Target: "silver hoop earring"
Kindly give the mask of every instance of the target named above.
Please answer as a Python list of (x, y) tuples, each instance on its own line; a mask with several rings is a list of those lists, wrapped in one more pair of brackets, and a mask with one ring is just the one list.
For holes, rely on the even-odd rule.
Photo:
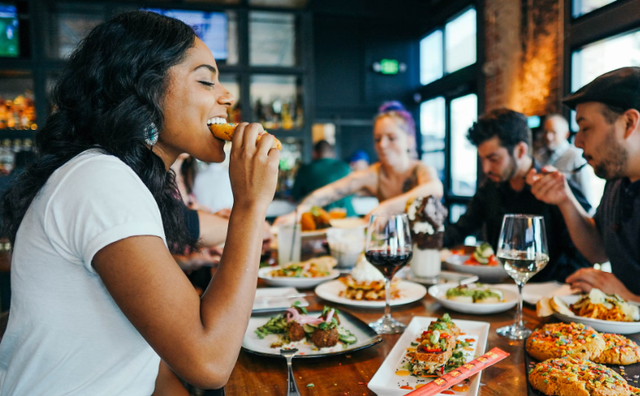
[(150, 146), (153, 146), (158, 142), (159, 134), (156, 127), (154, 123), (152, 122), (145, 130), (147, 136), (145, 140), (145, 143)]

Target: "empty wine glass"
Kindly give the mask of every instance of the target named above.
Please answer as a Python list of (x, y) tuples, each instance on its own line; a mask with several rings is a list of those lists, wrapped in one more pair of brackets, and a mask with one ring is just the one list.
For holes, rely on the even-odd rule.
[(522, 315), (522, 307), (523, 303), (522, 288), (529, 279), (546, 266), (549, 260), (544, 220), (542, 216), (518, 214), (506, 214), (504, 218), (498, 244), (497, 260), (503, 265), (505, 270), (514, 280), (518, 287), (519, 297), (516, 322), (512, 325), (497, 329), (497, 334), (513, 339), (524, 339), (532, 333), (524, 327)]
[(412, 245), (408, 217), (404, 214), (395, 215), (383, 214), (371, 214), (367, 234), (365, 253), (367, 260), (381, 272), (385, 278), (385, 312), (383, 317), (377, 321), (369, 324), (378, 334), (394, 334), (403, 332), (406, 325), (392, 318), (390, 313), (391, 287), (391, 280), (396, 272), (409, 262), (412, 256)]

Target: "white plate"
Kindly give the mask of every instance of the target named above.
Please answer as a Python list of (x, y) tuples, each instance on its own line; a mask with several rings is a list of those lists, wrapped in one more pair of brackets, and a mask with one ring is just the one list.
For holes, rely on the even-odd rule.
[[(316, 349), (313, 344), (309, 344), (304, 341), (294, 342), (283, 346), (285, 347), (294, 347), (298, 349), (298, 354), (294, 357), (299, 358), (314, 358), (349, 353), (372, 346), (382, 341), (382, 337), (377, 334), (373, 329), (356, 317), (346, 312), (339, 310), (340, 325), (349, 331), (357, 337), (357, 342), (346, 347), (346, 348), (339, 342), (335, 347), (329, 348)], [(242, 344), (242, 348), (248, 352), (260, 355), (273, 357), (280, 356), (280, 348), (272, 348), (269, 346), (279, 340), (278, 335), (270, 334), (261, 339), (255, 334), (255, 330), (259, 327), (264, 325), (272, 316), (267, 315), (251, 316)], [(310, 315), (319, 316), (321, 311), (308, 312)]]
[[(608, 321), (604, 320), (587, 318), (578, 316), (570, 316), (554, 312), (555, 317), (567, 323), (574, 322), (582, 323), (592, 327), (597, 331), (602, 332), (624, 334), (632, 334), (640, 332), (640, 322), (630, 322)], [(579, 295), (572, 295), (570, 296), (562, 296), (558, 298), (562, 299), (568, 305), (572, 304), (578, 301), (580, 297)]]
[[(404, 384), (415, 388), (416, 384), (429, 382), (435, 378), (418, 378), (411, 376), (399, 376), (395, 374), (404, 361), (406, 351), (416, 339), (420, 337), (421, 333), (427, 330), (430, 323), (438, 319), (431, 317), (414, 317), (385, 360), (368, 384), (369, 389), (379, 395), (392, 396), (402, 396), (412, 391), (398, 388)], [(459, 320), (452, 318), (454, 323), (460, 328), (464, 335), (459, 336), (459, 339), (476, 338), (473, 351), (465, 351), (468, 361), (483, 354), (485, 351), (490, 324), (486, 322)], [(456, 396), (474, 396), (478, 394), (481, 372), (469, 378), (469, 390), (465, 392), (455, 392)]]
[[(319, 285), (315, 290), (317, 296), (329, 301), (346, 305), (365, 307), (379, 307), (381, 308), (385, 306), (385, 301), (352, 300), (345, 297), (339, 296), (340, 292), (346, 290), (346, 286), (339, 280), (336, 280)], [(406, 304), (420, 300), (425, 296), (427, 291), (424, 286), (412, 282), (404, 281), (399, 281), (398, 287), (400, 294), (400, 298), (391, 300), (391, 306)]]
[(464, 262), (469, 259), (470, 255), (459, 255), (455, 254), (448, 257), (444, 262), (446, 269), (453, 271), (477, 275), (480, 279), (481, 282), (491, 282), (495, 283), (509, 277), (504, 268), (500, 265), (494, 266), (472, 265), (463, 265)]
[(273, 277), (269, 275), (270, 272), (279, 269), (279, 265), (274, 267), (264, 267), (259, 270), (258, 277), (264, 280), (267, 285), (301, 288), (310, 288), (327, 281), (337, 278), (341, 273), (337, 270), (332, 270), (328, 276), (311, 278), (281, 277)]
[(310, 303), (303, 297), (286, 298), (289, 296), (294, 296), (300, 294), (298, 290), (292, 287), (283, 287), (279, 288), (257, 288), (252, 311), (254, 313), (265, 312), (280, 311), (289, 307), (298, 300), (301, 307), (307, 307)]
[(447, 283), (445, 284), (437, 285), (430, 287), (428, 291), (430, 295), (446, 308), (462, 313), (479, 314), (491, 314), (505, 311), (514, 307), (518, 301), (518, 295), (510, 290), (495, 288), (503, 292), (504, 302), (488, 304), (466, 303), (450, 300), (446, 298), (446, 293), (450, 288), (454, 288), (458, 286), (458, 283)]
[(430, 286), (438, 284), (442, 284), (446, 283), (455, 282), (457, 283), (462, 282), (465, 284), (476, 282), (480, 279), (477, 275), (467, 274), (449, 271), (441, 271), (440, 275), (436, 278), (424, 278), (415, 276), (410, 270), (405, 273), (405, 278), (410, 281)]

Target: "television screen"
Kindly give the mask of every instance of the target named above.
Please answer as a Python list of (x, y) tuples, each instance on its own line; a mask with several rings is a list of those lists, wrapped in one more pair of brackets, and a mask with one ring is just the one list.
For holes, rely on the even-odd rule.
[(198, 37), (208, 46), (216, 60), (226, 60), (228, 55), (227, 41), (228, 27), (228, 22), (225, 13), (221, 12), (207, 12), (201, 11), (179, 10), (151, 9), (147, 8), (145, 10), (154, 12), (181, 20), (194, 29)]
[(19, 57), (20, 48), (17, 11), (14, 5), (8, 5), (0, 3), (0, 57)]

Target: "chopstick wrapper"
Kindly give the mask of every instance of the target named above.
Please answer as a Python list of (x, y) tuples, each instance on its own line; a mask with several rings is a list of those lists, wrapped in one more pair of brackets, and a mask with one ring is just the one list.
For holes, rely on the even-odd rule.
[(489, 352), (463, 365), (456, 369), (449, 372), (442, 376), (411, 392), (407, 395), (416, 396), (434, 396), (467, 378), (509, 356), (509, 353), (497, 348), (493, 348)]

